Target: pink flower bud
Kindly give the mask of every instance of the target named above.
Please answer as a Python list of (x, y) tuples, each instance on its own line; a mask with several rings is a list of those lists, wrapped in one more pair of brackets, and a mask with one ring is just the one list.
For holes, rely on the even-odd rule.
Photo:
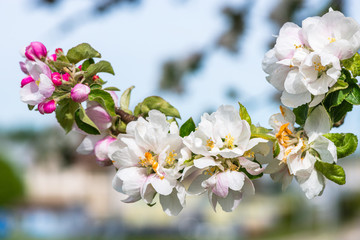
[(57, 55), (55, 54), (53, 54), (49, 56), (48, 59), (48, 60), (52, 61), (56, 61), (57, 59)]
[(100, 161), (104, 161), (109, 159), (108, 156), (108, 150), (109, 144), (116, 140), (117, 139), (110, 136), (108, 136), (103, 139), (99, 141), (95, 144), (94, 151), (96, 158)]
[(70, 75), (69, 73), (64, 73), (66, 74), (62, 74), (62, 79), (65, 81), (69, 81)]
[(28, 77), (23, 78), (21, 82), (21, 88), (28, 84), (29, 83), (35, 81), (31, 76), (26, 76)]
[(39, 104), (38, 105), (38, 111), (42, 114), (47, 113), (45, 114), (49, 114), (55, 111), (56, 109), (56, 104), (55, 100), (51, 100), (47, 102), (43, 102)]
[(62, 78), (61, 74), (57, 72), (53, 72), (51, 75), (51, 77), (52, 81), (55, 86), (59, 86), (62, 85)]
[(63, 53), (63, 49), (61, 48), (56, 48), (55, 53), (58, 54), (62, 54)]
[(98, 75), (94, 75), (92, 78), (93, 81), (95, 81), (100, 78), (99, 77)]
[(78, 68), (81, 72), (82, 69), (82, 65), (79, 65)]
[(80, 103), (88, 99), (88, 96), (90, 92), (90, 88), (86, 85), (82, 84), (78, 83), (80, 84), (76, 84), (71, 90), (71, 97), (74, 102), (76, 102)]
[(36, 58), (41, 59), (42, 57), (46, 57), (47, 53), (47, 49), (46, 48), (42, 43), (38, 42), (31, 42), (29, 46), (26, 47), (25, 51), (25, 55), (27, 59), (34, 61), (35, 59)]

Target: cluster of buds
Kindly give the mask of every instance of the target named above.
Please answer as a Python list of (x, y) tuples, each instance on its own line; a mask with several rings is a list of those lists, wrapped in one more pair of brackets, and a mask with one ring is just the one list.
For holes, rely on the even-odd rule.
[[(29, 104), (32, 109), (36, 104), (38, 111), (42, 114), (46, 114), (54, 112), (59, 101), (70, 96), (73, 101), (79, 103), (86, 101), (90, 92), (89, 83), (82, 83), (85, 79), (82, 75), (81, 67), (68, 62), (62, 48), (57, 48), (54, 54), (48, 54), (47, 48), (40, 42), (32, 42), (24, 48), (23, 56), (26, 60), (20, 63), (21, 70), (27, 75), (21, 82), (21, 89), (20, 93), (22, 102)], [(94, 74), (93, 79), (94, 82), (99, 82), (99, 77)], [(63, 64), (64, 62), (68, 64)]]

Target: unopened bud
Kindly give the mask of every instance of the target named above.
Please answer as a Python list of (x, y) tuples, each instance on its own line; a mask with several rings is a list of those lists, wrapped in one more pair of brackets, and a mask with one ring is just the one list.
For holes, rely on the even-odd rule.
[(51, 100), (47, 102), (45, 102), (38, 104), (38, 111), (42, 114), (49, 114), (55, 111), (56, 109), (56, 104), (55, 100)]
[(52, 61), (56, 61), (57, 59), (57, 55), (55, 54), (53, 54), (49, 56), (48, 59)]
[(28, 84), (29, 83), (34, 81), (34, 79), (30, 76), (26, 76), (28, 77), (23, 78), (21, 82), (21, 88)]
[(31, 42), (29, 46), (27, 46), (25, 50), (25, 54), (26, 58), (32, 61), (36, 60), (34, 59), (36, 58), (41, 59), (42, 57), (46, 57), (47, 53), (47, 49), (46, 48), (42, 43), (38, 42)]
[(65, 81), (69, 81), (70, 75), (69, 73), (64, 73), (66, 74), (62, 74), (62, 79)]
[(76, 84), (71, 90), (71, 97), (74, 102), (76, 102), (80, 103), (88, 99), (88, 96), (90, 92), (90, 88), (86, 85), (82, 84), (78, 83), (80, 84)]
[(56, 48), (55, 53), (58, 54), (63, 54), (63, 49), (61, 48)]
[(79, 65), (78, 68), (81, 72), (82, 69), (82, 65)]
[(99, 77), (98, 75), (94, 75), (92, 78), (93, 81), (95, 81), (100, 78)]
[(61, 74), (57, 72), (53, 72), (51, 75), (51, 77), (52, 81), (55, 86), (59, 86), (62, 85), (62, 78)]

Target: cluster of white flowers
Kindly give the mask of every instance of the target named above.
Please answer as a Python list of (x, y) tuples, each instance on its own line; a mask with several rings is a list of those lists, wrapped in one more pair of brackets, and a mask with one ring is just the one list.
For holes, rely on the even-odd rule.
[(321, 17), (310, 17), (304, 20), (301, 27), (289, 22), (282, 27), (276, 41), (275, 47), (267, 52), (263, 61), (263, 69), (268, 74), (267, 79), (272, 85), (280, 91), (282, 91), (281, 102), (286, 106), (294, 108), (309, 102), (310, 107), (316, 106), (324, 99), (325, 95), (329, 90), (337, 81), (341, 73), (341, 60), (350, 58), (360, 49), (360, 25), (353, 19), (345, 16), (340, 12), (331, 10)]
[[(126, 134), (120, 134), (115, 142), (110, 144), (108, 155), (113, 162), (118, 171), (113, 181), (113, 188), (129, 196), (124, 202), (133, 202), (142, 199), (147, 203), (151, 204), (157, 192), (164, 211), (170, 215), (177, 215), (185, 205), (185, 198), (187, 194), (197, 195), (207, 191), (210, 202), (215, 210), (218, 201), (224, 211), (231, 211), (235, 209), (244, 194), (254, 194), (254, 187), (251, 181), (244, 172), (253, 175), (259, 175), (263, 170), (259, 164), (253, 161), (254, 154), (251, 149), (259, 143), (268, 141), (260, 138), (251, 138), (250, 126), (246, 121), (241, 119), (238, 112), (231, 106), (221, 106), (218, 111), (210, 115), (204, 114), (197, 129), (188, 136), (180, 138), (178, 126), (175, 122), (170, 123), (166, 120), (166, 116), (157, 110), (151, 110), (147, 119), (141, 117), (136, 121), (131, 122), (127, 125)], [(192, 182), (186, 191), (183, 181)]]

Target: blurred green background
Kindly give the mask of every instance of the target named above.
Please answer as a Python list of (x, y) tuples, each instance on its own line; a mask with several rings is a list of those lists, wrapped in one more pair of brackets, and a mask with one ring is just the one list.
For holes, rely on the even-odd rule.
[[(221, 104), (236, 104), (239, 100), (247, 107), (253, 119), (266, 127), (271, 114), (278, 112), (279, 95), (267, 82), (261, 68), (262, 55), (274, 45), (274, 37), (285, 22), (292, 21), (300, 25), (303, 18), (326, 13), (330, 6), (343, 12), (359, 21), (360, 2), (355, 0), (272, 0), (164, 0), (160, 1), (138, 0), (19, 0), (0, 2), (0, 19), (5, 37), (1, 39), (3, 56), (2, 65), (3, 74), (0, 106), (3, 110), (0, 119), (0, 239), (241, 239), (360, 239), (360, 165), (358, 152), (340, 162), (347, 174), (347, 183), (342, 187), (328, 181), (323, 196), (308, 201), (295, 182), (283, 193), (280, 185), (272, 182), (269, 175), (255, 181), (256, 195), (249, 199), (245, 199), (233, 213), (213, 212), (206, 196), (187, 198), (187, 207), (176, 217), (168, 217), (158, 204), (150, 208), (142, 202), (127, 204), (121, 202), (124, 196), (112, 189), (111, 182), (116, 169), (97, 166), (93, 156), (84, 156), (76, 153), (76, 148), (81, 141), (81, 136), (71, 133), (67, 135), (59, 128), (53, 115), (43, 116), (34, 111), (28, 111), (26, 105), (20, 102), (18, 93), (22, 74), (17, 63), (22, 60), (17, 52), (31, 41), (42, 41), (52, 53), (58, 46), (66, 50), (81, 42), (89, 42), (114, 66), (116, 77), (105, 75), (101, 77), (109, 81), (108, 86), (114, 86), (124, 89), (132, 85), (136, 86), (132, 98), (132, 106), (149, 95), (160, 95), (179, 108), (183, 120), (193, 117), (198, 121), (203, 112), (215, 110)], [(345, 123), (338, 131), (360, 133), (358, 126), (359, 111), (355, 110), (347, 116)]]

